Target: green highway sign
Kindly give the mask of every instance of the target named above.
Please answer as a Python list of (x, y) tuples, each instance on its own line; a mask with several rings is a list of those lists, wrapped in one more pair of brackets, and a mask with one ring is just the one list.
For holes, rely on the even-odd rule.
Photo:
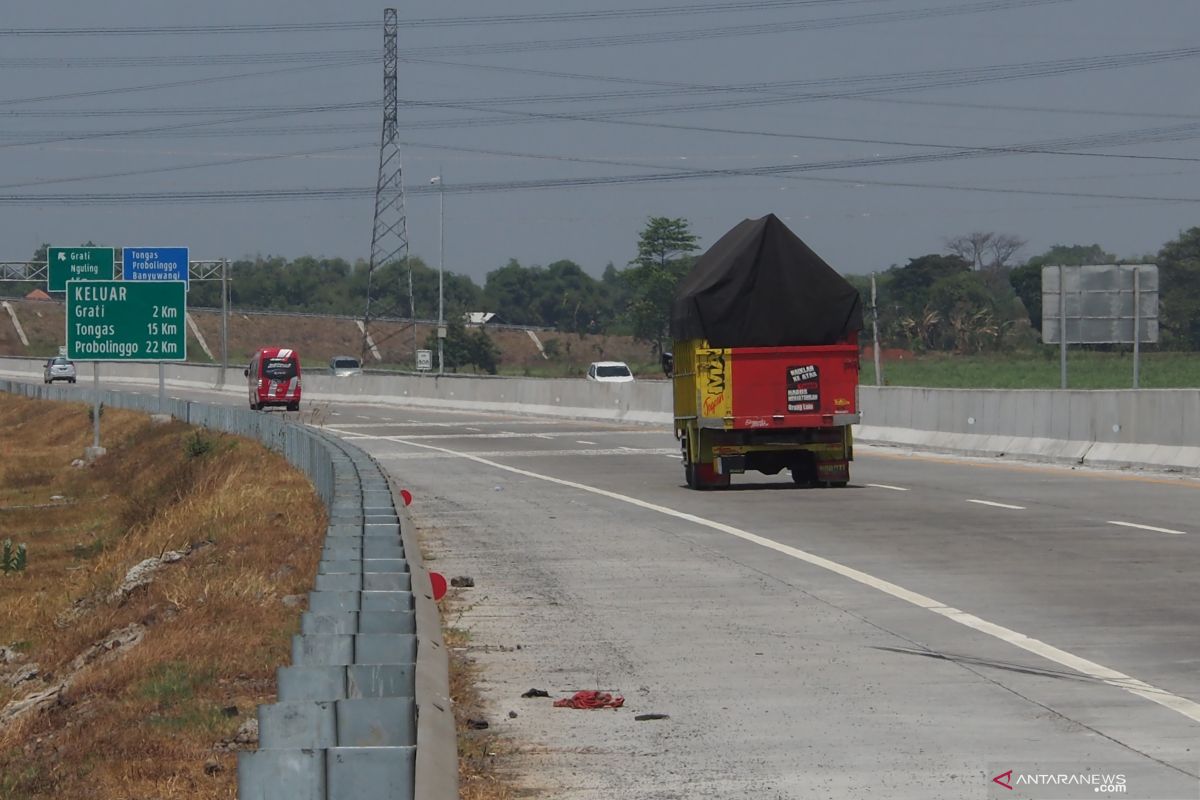
[(180, 281), (69, 280), (66, 284), (66, 324), (67, 358), (78, 361), (183, 361), (186, 357), (186, 282)]
[(95, 247), (49, 247), (47, 253), (47, 268), (48, 281), (47, 292), (62, 292), (66, 290), (66, 281), (71, 280), (110, 280), (115, 277), (114, 270), (114, 252), (113, 248)]

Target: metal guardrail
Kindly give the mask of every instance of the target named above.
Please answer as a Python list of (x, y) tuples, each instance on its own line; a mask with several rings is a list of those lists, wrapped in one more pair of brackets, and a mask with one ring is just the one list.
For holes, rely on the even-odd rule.
[[(104, 405), (152, 413), (167, 413), (187, 423), (255, 439), (281, 454), (309, 477), (329, 512), (329, 523), (315, 586), (292, 646), (292, 665), (278, 669), (278, 702), (259, 707), (260, 749), (239, 754), (238, 789), (241, 800), (345, 800), (368, 797), (390, 800), (451, 800), (458, 796), (456, 736), (449, 698), (447, 660), (429, 580), (394, 487), (372, 456), (328, 433), (247, 409), (170, 399), (162, 406), (156, 396), (101, 390), (99, 400)], [(0, 380), (0, 391), (41, 400), (95, 402), (95, 390)]]

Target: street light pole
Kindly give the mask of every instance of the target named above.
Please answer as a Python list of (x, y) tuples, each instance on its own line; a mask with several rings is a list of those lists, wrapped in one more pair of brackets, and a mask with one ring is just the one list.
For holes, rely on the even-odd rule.
[(438, 376), (444, 374), (444, 300), (443, 281), (444, 259), (444, 185), (441, 174), (431, 179), (430, 183), (436, 183), (439, 188), (439, 255), (438, 278), (438, 310), (437, 331), (438, 353)]

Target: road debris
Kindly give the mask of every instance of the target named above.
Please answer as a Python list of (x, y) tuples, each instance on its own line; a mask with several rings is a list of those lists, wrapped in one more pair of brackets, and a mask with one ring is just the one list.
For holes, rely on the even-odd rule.
[(582, 690), (568, 698), (564, 698), (554, 701), (553, 706), (580, 709), (593, 709), (609, 707), (614, 708), (619, 708), (623, 706), (625, 699), (621, 696), (615, 696), (607, 692), (602, 692), (594, 690)]

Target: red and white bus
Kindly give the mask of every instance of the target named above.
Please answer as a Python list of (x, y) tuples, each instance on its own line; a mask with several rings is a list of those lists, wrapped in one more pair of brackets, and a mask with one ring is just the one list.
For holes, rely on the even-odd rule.
[(283, 406), (290, 411), (299, 411), (301, 396), (301, 361), (295, 350), (287, 348), (267, 347), (256, 351), (244, 373), (248, 379), (249, 406), (253, 410), (259, 410), (269, 406)]

